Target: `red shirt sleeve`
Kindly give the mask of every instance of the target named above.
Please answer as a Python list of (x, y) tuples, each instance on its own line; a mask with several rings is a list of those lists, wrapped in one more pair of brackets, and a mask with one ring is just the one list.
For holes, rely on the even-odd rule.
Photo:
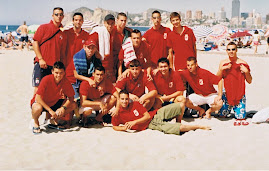
[(39, 44), (42, 43), (41, 41), (43, 37), (44, 33), (44, 30), (42, 25), (39, 27), (38, 28), (35, 34), (34, 35), (33, 39), (34, 41), (38, 41)]
[(122, 47), (121, 49), (118, 56), (119, 61), (122, 61), (124, 58), (124, 53)]
[(124, 80), (117, 81), (117, 82), (115, 87), (121, 89), (121, 90), (125, 88), (127, 79), (129, 77), (122, 79)]
[(145, 72), (144, 75), (143, 81), (145, 82), (145, 86), (148, 88), (149, 92), (153, 90), (156, 90), (156, 88), (153, 82), (154, 81), (149, 81), (147, 80), (147, 76)]
[(178, 71), (175, 71), (175, 75), (173, 79), (177, 80), (176, 81), (176, 90), (179, 91), (184, 91), (185, 89), (183, 81), (181, 77), (181, 76)]
[(169, 34), (168, 32), (167, 41), (167, 48), (172, 48), (172, 44), (171, 35), (172, 32), (170, 32)]
[(208, 71), (208, 73), (207, 74), (210, 82), (215, 85), (218, 84), (221, 78), (222, 77), (217, 76), (214, 74)]
[(88, 96), (89, 83), (87, 81), (83, 81), (80, 85), (79, 91), (80, 95)]
[(74, 97), (75, 93), (71, 83), (66, 79), (68, 78), (64, 78), (63, 82), (64, 81), (63, 89), (64, 95), (66, 95), (68, 97)]
[(44, 96), (46, 89), (47, 86), (49, 82), (49, 76), (45, 76), (47, 77), (44, 77), (41, 81), (39, 86), (38, 87), (37, 93), (35, 93), (41, 96)]

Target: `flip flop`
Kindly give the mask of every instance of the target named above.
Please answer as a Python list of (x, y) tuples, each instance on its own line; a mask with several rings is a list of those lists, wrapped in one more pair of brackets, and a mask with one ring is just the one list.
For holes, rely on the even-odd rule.
[(48, 127), (52, 129), (63, 130), (67, 129), (65, 128), (63, 128), (59, 126), (61, 125), (48, 124)]
[[(41, 134), (41, 129), (40, 131), (40, 127), (33, 127), (32, 130), (33, 134), (36, 135)], [(34, 131), (38, 131), (39, 129), (40, 132), (36, 132)]]

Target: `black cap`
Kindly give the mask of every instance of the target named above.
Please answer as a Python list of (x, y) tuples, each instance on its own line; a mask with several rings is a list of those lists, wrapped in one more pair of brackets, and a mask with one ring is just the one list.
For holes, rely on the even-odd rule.
[(115, 17), (111, 14), (109, 14), (105, 16), (104, 21), (113, 20), (115, 21)]

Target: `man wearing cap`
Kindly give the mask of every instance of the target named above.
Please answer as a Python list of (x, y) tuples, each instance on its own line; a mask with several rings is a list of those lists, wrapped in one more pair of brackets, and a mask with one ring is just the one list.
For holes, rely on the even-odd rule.
[(96, 39), (98, 43), (98, 48), (99, 52), (102, 57), (102, 64), (104, 67), (106, 71), (105, 76), (106, 74), (106, 78), (110, 79), (113, 82), (117, 81), (116, 80), (116, 75), (114, 69), (115, 68), (114, 65), (115, 64), (113, 58), (113, 41), (115, 33), (115, 30), (113, 29), (115, 24), (115, 17), (111, 14), (109, 14), (105, 16), (104, 21), (104, 26), (99, 27), (95, 27), (93, 28), (92, 33), (93, 34), (96, 32), (98, 36), (96, 38), (98, 39)]
[(93, 38), (89, 38), (84, 44), (82, 49), (74, 55), (73, 59), (75, 70), (73, 71), (74, 73), (74, 77), (76, 78), (76, 82), (72, 84), (74, 90), (76, 94), (75, 97), (79, 97), (79, 86), (82, 80), (83, 81), (88, 81), (90, 85), (91, 82), (92, 84), (92, 80), (88, 77), (91, 77), (94, 70), (96, 66), (101, 66), (102, 64), (100, 59), (96, 57), (97, 48), (97, 44), (95, 40)]

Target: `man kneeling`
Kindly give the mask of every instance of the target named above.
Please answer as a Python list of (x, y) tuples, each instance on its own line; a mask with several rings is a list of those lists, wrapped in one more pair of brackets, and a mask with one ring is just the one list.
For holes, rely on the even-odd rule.
[[(182, 132), (187, 132), (187, 131), (199, 129), (210, 130), (211, 128), (206, 126), (194, 125), (184, 125), (180, 123), (170, 123), (166, 120), (170, 120), (184, 113), (181, 111), (182, 103), (176, 103), (168, 105), (163, 107), (158, 110), (147, 112), (146, 108), (143, 105), (136, 101), (130, 103), (129, 98), (129, 93), (125, 90), (121, 90), (119, 94), (119, 103), (120, 109), (117, 115), (112, 116), (113, 129), (117, 131), (125, 131), (130, 129), (140, 131), (144, 130), (148, 128), (161, 131), (168, 134), (174, 134), (178, 135)], [(118, 125), (123, 124), (123, 127)]]
[(97, 111), (101, 110), (101, 112), (96, 116), (96, 120), (101, 122), (102, 121), (103, 121), (102, 117), (109, 112), (110, 109), (116, 104), (118, 96), (118, 93), (111, 81), (105, 78), (105, 68), (102, 66), (97, 66), (95, 69), (91, 78), (95, 82), (96, 86), (97, 87), (91, 87), (88, 81), (83, 81), (80, 86), (80, 91), (81, 107), (79, 113), (82, 113), (83, 117), (82, 118), (83, 126), (86, 127), (88, 126), (87, 117), (91, 115), (93, 111)]
[[(47, 111), (51, 116), (54, 121), (55, 121), (53, 127), (61, 129), (57, 124), (60, 118), (67, 114), (68, 114), (74, 110), (77, 104), (74, 101), (74, 91), (71, 84), (65, 77), (65, 67), (63, 63), (58, 61), (53, 64), (52, 74), (47, 76), (43, 78), (38, 88), (38, 90), (31, 101), (32, 113), (32, 117), (34, 121), (33, 132), (35, 134), (41, 133), (38, 119), (43, 111)], [(63, 99), (63, 96), (69, 97), (67, 99)]]

